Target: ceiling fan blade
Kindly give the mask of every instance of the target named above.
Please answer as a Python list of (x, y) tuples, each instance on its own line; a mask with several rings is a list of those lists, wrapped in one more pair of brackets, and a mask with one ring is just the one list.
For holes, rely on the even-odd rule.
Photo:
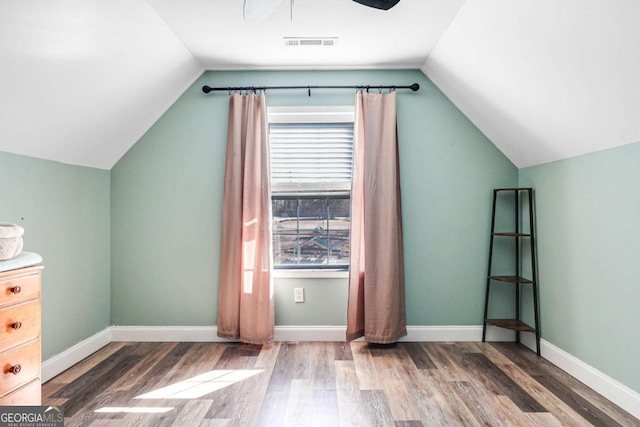
[(262, 20), (266, 18), (274, 12), (283, 0), (244, 0), (244, 20), (257, 21)]
[(388, 10), (397, 4), (401, 0), (354, 0), (354, 1), (363, 5), (378, 9), (384, 10)]

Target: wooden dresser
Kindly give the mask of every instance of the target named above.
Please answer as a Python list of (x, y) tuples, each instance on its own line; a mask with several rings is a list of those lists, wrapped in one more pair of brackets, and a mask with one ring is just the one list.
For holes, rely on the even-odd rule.
[(41, 272), (44, 266), (33, 266), (0, 273), (0, 406), (19, 405), (41, 405)]

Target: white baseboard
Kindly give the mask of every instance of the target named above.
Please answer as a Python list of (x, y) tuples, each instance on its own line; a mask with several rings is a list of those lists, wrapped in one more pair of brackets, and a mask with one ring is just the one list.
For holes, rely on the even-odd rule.
[[(217, 337), (217, 326), (157, 326), (111, 326), (112, 341), (119, 342), (127, 341), (138, 342), (228, 342), (229, 340)], [(481, 341), (482, 333), (482, 326), (407, 326), (408, 335), (401, 338), (401, 341)], [(345, 341), (346, 331), (345, 326), (275, 326), (274, 341)], [(513, 341), (515, 336), (513, 332), (500, 328), (488, 327), (487, 332), (487, 341)]]
[(217, 326), (111, 326), (112, 341), (117, 342), (216, 342), (226, 342), (230, 341), (217, 336)]
[[(407, 336), (401, 337), (400, 341), (408, 342), (413, 341), (427, 342), (446, 341), (462, 342), (463, 341), (481, 341), (482, 335), (482, 326), (407, 326)], [(346, 327), (340, 326), (276, 326), (274, 341), (345, 341), (346, 331)], [(499, 328), (489, 328), (487, 331), (487, 339), (491, 341), (512, 341), (516, 338), (513, 332)]]
[(346, 327), (338, 326), (275, 326), (274, 341), (345, 341), (346, 333)]
[(107, 328), (102, 331), (76, 344), (63, 352), (48, 359), (42, 363), (41, 367), (42, 371), (41, 374), (43, 383), (51, 379), (100, 349), (112, 341), (111, 332), (111, 328)]
[[(217, 326), (112, 326), (77, 344), (60, 354), (49, 359), (42, 364), (42, 376), (43, 382), (47, 381), (111, 342), (231, 342), (217, 336)], [(541, 356), (568, 373), (614, 403), (640, 419), (640, 394), (606, 375), (561, 349), (546, 341), (541, 339)], [(408, 335), (401, 338), (401, 341), (411, 341), (428, 342), (441, 341), (445, 342), (482, 341), (482, 326), (407, 326)], [(345, 341), (346, 328), (340, 326), (275, 326), (275, 341)], [(487, 332), (487, 341), (514, 341), (516, 335), (511, 331), (489, 326)], [(535, 335), (527, 333), (521, 333), (521, 343), (535, 351)]]
[[(482, 340), (482, 326), (407, 326), (408, 335), (400, 339), (400, 341), (439, 342), (477, 342)], [(514, 332), (501, 328), (490, 326), (487, 329), (486, 341), (515, 341), (515, 336)]]
[(606, 375), (572, 355), (544, 340), (541, 340), (541, 356), (550, 362), (585, 384), (606, 398), (622, 408), (640, 420), (640, 394), (621, 383)]
[[(171, 326), (172, 327), (162, 326), (157, 327), (151, 326), (112, 326), (112, 340), (116, 342), (130, 341), (135, 342), (233, 342), (217, 336), (217, 326), (200, 327), (194, 326), (189, 327)], [(274, 341), (345, 341), (345, 328), (337, 326), (277, 326), (275, 330)]]

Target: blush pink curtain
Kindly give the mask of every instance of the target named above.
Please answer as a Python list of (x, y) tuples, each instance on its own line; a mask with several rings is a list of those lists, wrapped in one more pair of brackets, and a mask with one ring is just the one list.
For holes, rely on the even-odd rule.
[(272, 257), (270, 216), (271, 212), (269, 173), (269, 149), (265, 94), (251, 94), (243, 96), (238, 94), (230, 96), (229, 105), (222, 224), (222, 242), (220, 268), (218, 318), (218, 336), (231, 339), (239, 339), (244, 342), (258, 344), (272, 342), (274, 332), (274, 307), (271, 269)]
[(374, 94), (358, 92), (356, 96), (356, 108), (354, 146), (354, 167), (351, 200), (351, 244), (347, 332), (347, 341), (364, 336), (367, 342), (384, 344), (396, 342), (400, 337), (406, 335), (406, 320), (400, 184), (396, 119), (396, 93)]

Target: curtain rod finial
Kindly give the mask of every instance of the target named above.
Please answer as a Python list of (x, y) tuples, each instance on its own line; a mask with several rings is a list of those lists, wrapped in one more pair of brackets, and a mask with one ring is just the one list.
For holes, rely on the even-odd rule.
[(420, 87), (418, 83), (415, 83), (411, 85), (410, 88), (413, 91), (418, 91)]
[(206, 85), (202, 87), (202, 91), (205, 93), (208, 93), (212, 91), (212, 88), (207, 85)]

